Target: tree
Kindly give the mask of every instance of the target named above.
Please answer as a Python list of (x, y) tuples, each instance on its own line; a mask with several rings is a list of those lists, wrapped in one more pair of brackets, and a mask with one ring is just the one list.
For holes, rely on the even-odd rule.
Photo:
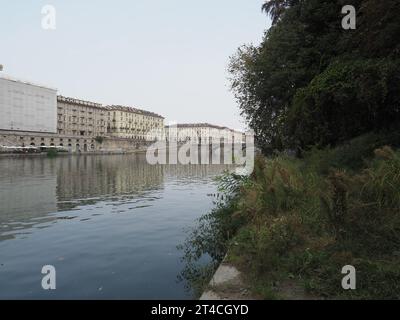
[[(399, 104), (400, 72), (397, 67), (400, 54), (400, 46), (397, 40), (400, 36), (400, 25), (398, 18), (400, 11), (400, 2), (396, 0), (352, 0), (357, 10), (357, 30), (345, 31), (341, 26), (341, 10), (346, 0), (300, 0), (296, 1), (272, 0), (264, 4), (263, 9), (276, 18), (274, 25), (267, 31), (261, 44), (257, 46), (242, 46), (230, 60), (229, 70), (231, 77), (232, 88), (241, 110), (249, 125), (255, 132), (257, 142), (265, 152), (290, 148), (302, 149), (317, 144), (322, 146), (337, 143), (369, 130), (387, 127), (399, 121), (397, 111)], [(356, 117), (356, 125), (352, 126), (348, 120)], [(343, 124), (351, 126), (344, 129)], [(391, 67), (393, 72), (387, 72)]]
[(290, 135), (295, 137), (297, 146), (303, 149), (316, 145), (324, 146), (328, 145), (335, 146), (362, 134), (386, 128), (392, 124), (400, 122), (400, 93), (399, 89), (400, 59), (365, 59), (337, 61), (333, 63), (322, 73), (313, 79), (307, 87), (297, 91), (287, 119), (287, 123)]
[(299, 3), (301, 1), (299, 0), (268, 0), (263, 4), (262, 9), (264, 11), (271, 16), (273, 25), (274, 24), (276, 24), (283, 14), (284, 13), (286, 9)]

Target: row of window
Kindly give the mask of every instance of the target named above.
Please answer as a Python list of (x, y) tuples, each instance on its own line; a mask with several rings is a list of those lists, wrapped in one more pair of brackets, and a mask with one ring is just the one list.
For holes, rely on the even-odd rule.
[[(82, 139), (75, 139), (67, 138), (69, 139), (59, 138), (50, 138), (50, 142), (54, 142), (57, 140), (61, 143), (65, 141), (72, 142), (73, 140), (77, 142), (81, 142), (81, 140)], [(35, 141), (40, 139), (40, 141), (45, 141), (45, 139), (44, 137), (38, 138), (34, 137), (30, 137), (29, 141)], [(85, 139), (82, 140), (85, 144), (86, 143), (90, 140), (90, 142), (93, 143), (94, 143), (95, 140), (93, 139), (89, 139), (89, 140)], [(22, 136), (20, 136), (20, 140), (22, 141), (25, 140), (26, 137)], [(3, 137), (6, 138), (6, 136)]]

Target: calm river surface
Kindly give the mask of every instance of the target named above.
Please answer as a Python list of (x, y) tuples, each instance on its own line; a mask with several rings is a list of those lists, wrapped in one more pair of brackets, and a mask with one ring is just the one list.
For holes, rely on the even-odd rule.
[[(46, 158), (0, 159), (0, 299), (20, 298), (25, 299), (173, 299), (192, 299), (192, 293), (184, 289), (185, 283), (178, 281), (177, 277), (183, 268), (182, 253), (175, 247), (183, 243), (186, 237), (185, 229), (195, 226), (197, 218), (209, 211), (213, 205), (213, 198), (209, 196), (216, 191), (214, 177), (226, 170), (227, 166), (186, 166), (180, 165), (153, 166), (146, 164), (145, 155), (113, 155), (63, 157), (52, 159)], [(44, 265), (53, 265), (56, 269), (56, 290), (46, 291), (41, 288), (42, 275), (41, 270)]]

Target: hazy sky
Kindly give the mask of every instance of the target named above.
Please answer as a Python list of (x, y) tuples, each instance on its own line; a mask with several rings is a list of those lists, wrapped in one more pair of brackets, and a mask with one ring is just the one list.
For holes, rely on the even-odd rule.
[[(58, 88), (60, 94), (106, 104), (117, 104), (134, 106), (156, 112), (164, 116), (166, 121), (189, 122), (208, 122), (240, 129), (244, 126), (238, 107), (230, 91), (227, 70), (228, 59), (240, 45), (247, 43), (260, 43), (265, 29), (270, 26), (270, 21), (261, 11), (262, 0), (112, 0), (48, 0), (44, 1), (0, 0), (0, 64), (4, 65), (5, 74)], [(41, 9), (48, 3), (56, 8), (56, 31), (43, 30), (41, 26)]]

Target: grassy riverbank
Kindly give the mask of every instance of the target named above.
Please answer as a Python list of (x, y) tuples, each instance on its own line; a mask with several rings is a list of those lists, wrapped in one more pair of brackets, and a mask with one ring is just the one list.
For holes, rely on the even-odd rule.
[[(317, 296), (331, 298), (399, 298), (400, 286), (400, 153), (387, 146), (378, 147), (380, 138), (374, 135), (366, 135), (336, 149), (314, 150), (305, 155), (304, 159), (294, 159), (281, 156), (268, 160), (259, 156), (252, 178), (243, 183), (230, 206), (230, 219), (241, 221), (241, 226), (229, 243), (229, 260), (247, 274), (255, 292), (266, 298), (279, 297), (279, 286), (291, 281), (303, 287), (309, 292)], [(354, 265), (357, 271), (357, 291), (343, 291), (341, 284), (342, 277), (341, 270), (344, 265)]]
[[(369, 134), (358, 138), (338, 148), (310, 151), (301, 159), (283, 156), (268, 158), (257, 157), (254, 173), (248, 178), (225, 176), (220, 182), (223, 197), (218, 200), (216, 210), (204, 218), (202, 226), (191, 240), (200, 249), (218, 260), (228, 251), (227, 261), (237, 267), (244, 275), (253, 292), (261, 298), (272, 299), (284, 298), (285, 288), (300, 287), (307, 294), (317, 298), (390, 299), (400, 298), (400, 153), (396, 148), (398, 137)], [(342, 277), (341, 270), (346, 265), (353, 265), (357, 271), (357, 290), (344, 291), (341, 285)]]

